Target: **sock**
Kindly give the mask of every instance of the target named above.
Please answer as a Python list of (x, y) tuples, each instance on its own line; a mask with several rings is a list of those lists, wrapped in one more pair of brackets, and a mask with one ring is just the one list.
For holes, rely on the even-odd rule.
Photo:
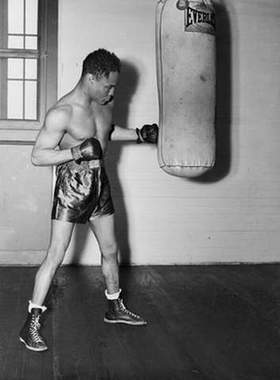
[(119, 291), (115, 293), (111, 294), (108, 294), (107, 288), (105, 291), (105, 295), (108, 301), (109, 300), (115, 300), (119, 298), (121, 291), (121, 289), (119, 289)]
[(29, 299), (28, 312), (31, 313), (32, 308), (38, 308), (42, 310), (43, 313), (47, 308), (46, 306), (35, 304), (30, 300)]

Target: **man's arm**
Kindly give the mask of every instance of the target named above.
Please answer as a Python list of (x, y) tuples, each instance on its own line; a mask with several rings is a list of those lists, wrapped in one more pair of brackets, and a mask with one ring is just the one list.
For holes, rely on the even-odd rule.
[(113, 141), (136, 141), (138, 137), (136, 131), (136, 129), (133, 129), (121, 127), (114, 124), (113, 126), (112, 124), (112, 129), (110, 135), (110, 140)]
[(59, 143), (66, 131), (66, 128), (68, 117), (66, 110), (58, 109), (52, 109), (47, 113), (44, 124), (38, 136), (33, 149), (31, 159), (33, 164), (40, 166), (57, 165), (69, 161), (73, 159), (71, 149), (58, 150), (57, 148)]
[(157, 143), (158, 133), (158, 128), (157, 124), (153, 124), (151, 125), (145, 124), (141, 129), (135, 128), (137, 129), (124, 128), (116, 125), (112, 125), (112, 129), (110, 135), (110, 140), (115, 141), (123, 140), (124, 141), (135, 141), (138, 143), (146, 142), (153, 143)]

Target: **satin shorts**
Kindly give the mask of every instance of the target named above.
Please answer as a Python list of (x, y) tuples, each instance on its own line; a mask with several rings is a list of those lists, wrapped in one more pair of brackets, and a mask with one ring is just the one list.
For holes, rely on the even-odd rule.
[(84, 161), (79, 164), (74, 161), (71, 161), (57, 166), (56, 171), (56, 183), (54, 193), (52, 213), (52, 219), (65, 221), (73, 223), (85, 223), (91, 218), (103, 215), (109, 215), (114, 213), (114, 208), (112, 200), (109, 181), (104, 167), (101, 161), (97, 160), (91, 161)]

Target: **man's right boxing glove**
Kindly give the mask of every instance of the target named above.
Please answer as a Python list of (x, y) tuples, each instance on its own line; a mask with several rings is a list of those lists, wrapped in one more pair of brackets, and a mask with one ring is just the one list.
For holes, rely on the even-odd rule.
[(97, 160), (102, 158), (102, 149), (99, 141), (92, 137), (87, 139), (79, 145), (71, 148), (71, 152), (74, 160), (77, 162), (84, 161)]
[(144, 142), (156, 144), (158, 139), (158, 129), (159, 131), (158, 125), (154, 123), (153, 125), (146, 124), (140, 129), (136, 128), (137, 137), (137, 143), (142, 143)]

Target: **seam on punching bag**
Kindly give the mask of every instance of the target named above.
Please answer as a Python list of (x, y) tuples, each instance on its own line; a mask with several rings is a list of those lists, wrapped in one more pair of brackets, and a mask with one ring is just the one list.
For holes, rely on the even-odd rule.
[[(163, 112), (163, 91), (162, 68), (162, 48), (161, 35), (162, 15), (164, 7), (166, 2), (159, 1), (157, 5), (156, 20), (156, 57), (157, 81), (158, 93), (159, 111), (159, 115), (160, 139), (162, 142), (163, 136), (163, 122), (162, 118)], [(164, 162), (162, 148), (162, 144), (160, 144), (160, 148), (158, 151), (159, 161), (163, 163), (160, 167), (164, 166), (166, 163)]]
[(200, 165), (185, 165), (179, 164), (181, 165), (177, 164), (179, 165), (173, 164), (168, 164), (160, 165), (161, 168), (165, 167), (170, 168), (174, 168), (172, 167), (177, 168), (175, 167), (180, 168), (209, 168), (213, 167), (213, 164), (210, 164), (206, 163), (202, 165), (198, 164)]

